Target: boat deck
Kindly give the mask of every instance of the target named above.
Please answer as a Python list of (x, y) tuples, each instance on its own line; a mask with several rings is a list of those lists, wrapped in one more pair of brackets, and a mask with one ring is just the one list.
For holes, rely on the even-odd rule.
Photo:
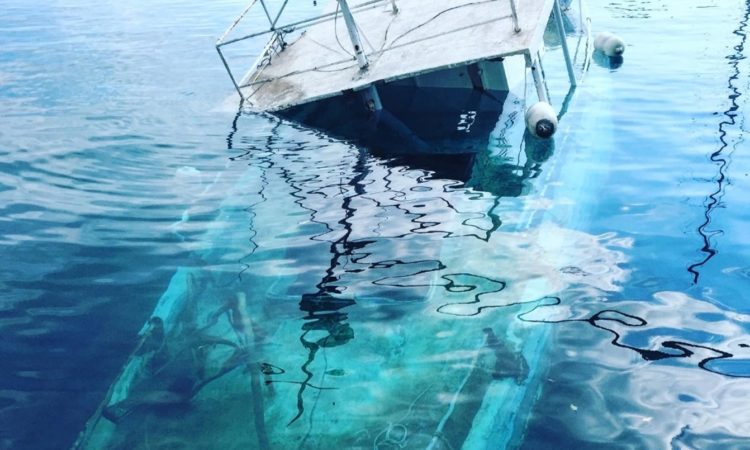
[(352, 7), (369, 65), (365, 71), (359, 69), (342, 14), (308, 27), (293, 40), (289, 38), (283, 51), (274, 54), (261, 65), (251, 70), (239, 84), (243, 95), (255, 110), (274, 111), (338, 95), (346, 91), (363, 89), (373, 84), (407, 78), (420, 74), (518, 54), (535, 54), (542, 43), (543, 33), (553, 8), (554, 0), (524, 0), (518, 3), (518, 19), (521, 32), (515, 32), (509, 0), (453, 0), (449, 2), (430, 0), (397, 0), (398, 12), (394, 14), (390, 2), (383, 2), (367, 8)]

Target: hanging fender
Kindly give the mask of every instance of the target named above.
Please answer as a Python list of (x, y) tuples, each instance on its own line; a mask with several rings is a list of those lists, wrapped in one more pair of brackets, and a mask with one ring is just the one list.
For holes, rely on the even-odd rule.
[(546, 102), (540, 101), (531, 106), (526, 112), (525, 117), (526, 125), (529, 132), (536, 137), (544, 139), (550, 138), (556, 131), (558, 127), (558, 122), (556, 114), (554, 110), (550, 104)]
[(621, 56), (625, 50), (625, 44), (622, 39), (610, 32), (601, 32), (596, 37), (594, 41), (594, 46), (595, 50), (599, 51), (610, 57), (614, 57)]

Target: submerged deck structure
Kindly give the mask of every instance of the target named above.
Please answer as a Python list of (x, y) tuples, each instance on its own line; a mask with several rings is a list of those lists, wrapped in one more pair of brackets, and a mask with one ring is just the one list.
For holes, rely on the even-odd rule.
[[(509, 56), (524, 55), (527, 68), (532, 70), (540, 100), (546, 100), (541, 71), (537, 69), (543, 45), (543, 34), (552, 12), (561, 21), (559, 0), (524, 0), (518, 8), (515, 0), (454, 0), (449, 2), (430, 0), (372, 0), (350, 5), (347, 0), (333, 1), (325, 14), (284, 23), (288, 0), (274, 14), (265, 0), (255, 0), (217, 42), (217, 49), (239, 95), (252, 109), (274, 112), (351, 92), (362, 92), (370, 109), (383, 108), (377, 92), (380, 87), (390, 83), (407, 80), (418, 87), (466, 87), (481, 90), (508, 90), (503, 71), (489, 70), (487, 64), (498, 63)], [(223, 51), (229, 44), (268, 37), (267, 44), (244, 77), (237, 77), (230, 68)], [(230, 39), (240, 23), (254, 11), (267, 17), (269, 28)], [(576, 84), (567, 48), (564, 48), (571, 84)], [(453, 69), (450, 76), (428, 76)]]
[[(569, 287), (601, 282), (587, 272), (564, 270), (588, 261), (614, 260), (595, 238), (545, 222), (555, 190), (544, 188), (537, 199), (501, 206), (500, 199), (526, 195), (525, 180), (541, 175), (540, 164), (547, 164), (544, 181), (556, 178), (561, 166), (549, 162), (554, 146), (512, 146), (524, 140), (523, 108), (529, 70), (534, 75), (539, 97), (546, 93), (537, 65), (547, 18), (558, 0), (528, 0), (518, 12), (518, 27), (509, 0), (444, 0), (442, 8), (420, 0), (370, 1), (350, 8), (349, 20), (341, 10), (346, 2), (295, 32), (292, 25), (277, 27), (287, 2), (274, 15), (264, 0), (256, 3), (271, 24), (270, 39), (255, 65), (236, 86), (241, 96), (255, 108), (273, 112), (242, 135), (236, 118), (226, 142), (247, 165), (246, 172), (224, 185), (218, 176), (209, 188), (226, 193), (217, 215), (183, 266), (178, 268), (139, 335), (139, 342), (76, 442), (74, 449), (232, 448), (315, 449), (496, 449), (520, 447), (543, 385), (549, 328), (519, 319)], [(460, 121), (443, 123), (461, 138), (452, 146), (438, 143), (419, 159), (401, 159), (273, 117), (303, 114), (331, 125), (360, 113), (394, 131), (405, 144), (405, 155), (420, 152), (418, 140), (433, 137), (415, 127), (408, 112), (395, 119), (390, 113), (404, 92), (412, 96), (399, 105), (418, 106), (417, 123), (439, 106), (454, 107)], [(315, 49), (318, 60), (293, 56), (313, 50), (338, 23), (342, 34), (355, 31), (347, 43), (369, 41), (376, 50), (334, 58), (338, 47)], [(326, 58), (342, 67), (282, 76), (292, 67), (325, 64)], [(485, 151), (464, 157), (470, 130), (482, 139)], [(360, 19), (367, 16), (387, 39), (379, 42)], [(397, 65), (400, 56), (414, 54), (421, 63)], [(360, 107), (381, 98), (383, 110), (375, 112)], [(474, 18), (474, 22), (451, 20), (454, 10)], [(469, 110), (459, 101), (466, 95), (480, 101)], [(485, 110), (502, 109), (502, 119), (488, 111), (489, 123), (480, 117)], [(585, 171), (569, 176), (575, 186), (587, 177)], [(414, 5), (423, 7), (423, 15), (407, 15)], [(429, 128), (440, 128), (441, 121), (430, 120)], [(463, 56), (443, 50), (461, 48)], [(180, 224), (191, 220), (187, 209)]]

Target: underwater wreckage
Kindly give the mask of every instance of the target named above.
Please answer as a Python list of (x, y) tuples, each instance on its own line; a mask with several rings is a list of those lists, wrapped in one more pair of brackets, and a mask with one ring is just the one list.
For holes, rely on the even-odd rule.
[[(268, 129), (246, 138), (247, 152), (233, 159), (248, 162), (247, 172), (228, 190), (219, 215), (202, 240), (211, 244), (176, 272), (139, 336), (139, 343), (76, 443), (75, 449), (184, 447), (207, 448), (511, 448), (523, 441), (527, 414), (538, 399), (548, 330), (515, 320), (501, 320), (486, 312), (503, 310), (511, 317), (573, 283), (603, 282), (566, 269), (583, 261), (617, 261), (620, 255), (606, 248), (596, 238), (561, 227), (541, 224), (544, 210), (531, 206), (511, 211), (501, 220), (499, 198), (521, 198), (555, 149), (549, 145), (526, 145), (520, 160), (485, 151), (472, 154), (462, 175), (435, 176), (440, 170), (413, 163), (399, 165), (391, 152), (408, 159), (408, 152), (443, 151), (435, 158), (465, 155), (467, 137), (475, 137), (475, 148), (487, 147), (487, 135), (501, 154), (531, 134), (523, 122), (527, 75), (540, 60), (543, 30), (533, 29), (538, 51), (485, 63), (498, 69), (505, 90), (456, 89), (451, 95), (468, 95), (465, 103), (449, 101), (430, 107), (438, 119), (458, 112), (459, 122), (447, 135), (400, 114), (421, 103), (416, 101), (386, 114), (387, 98), (400, 98), (405, 81), (375, 82), (385, 109), (372, 111), (360, 89), (279, 110), (264, 109), (344, 136), (362, 131), (361, 125), (340, 125), (313, 111), (342, 99), (338, 112), (358, 103), (365, 123), (375, 123), (372, 142), (385, 144), (369, 151), (269, 116)], [(431, 76), (420, 72), (412, 81), (428, 88), (412, 91), (413, 99), (425, 99), (450, 87), (422, 83)], [(470, 76), (466, 65), (440, 69), (460, 79)], [(531, 77), (538, 96), (547, 95), (542, 77)], [(300, 140), (322, 151), (296, 154)], [(539, 16), (552, 14), (553, 1), (543, 1)], [(288, 32), (271, 36), (293, 48)], [(489, 251), (501, 265), (487, 267), (485, 256)], [(408, 10), (409, 1), (399, 0), (397, 15)], [(245, 99), (248, 77), (236, 86)], [(622, 274), (615, 272), (603, 285), (613, 285)], [(547, 180), (559, 173), (551, 166), (544, 176)], [(382, 9), (394, 2), (367, 2)], [(488, 105), (487, 109), (466, 109), (466, 105)], [(512, 21), (509, 10), (497, 20)], [(263, 54), (278, 56), (272, 45)], [(570, 173), (576, 184), (586, 177)], [(519, 17), (522, 33), (527, 22)], [(490, 0), (491, 7), (505, 2)]]
[[(141, 332), (138, 345), (76, 444), (77, 449), (218, 448), (433, 448), (513, 448), (523, 441), (526, 420), (536, 404), (545, 373), (544, 355), (549, 329), (513, 318), (571, 285), (615, 286), (624, 274), (612, 271), (606, 280), (573, 266), (616, 266), (622, 256), (595, 237), (544, 222), (544, 211), (530, 206), (514, 216), (517, 204), (503, 208), (498, 199), (522, 199), (514, 187), (481, 182), (504, 174), (487, 161), (475, 158), (468, 183), (485, 189), (475, 190), (422, 169), (367, 154), (359, 148), (269, 120), (268, 128), (252, 132), (272, 137), (249, 139), (247, 153), (236, 156), (249, 167), (229, 193), (219, 215), (202, 240), (209, 244), (176, 272)], [(327, 152), (294, 152), (301, 140), (323, 145)], [(555, 170), (544, 171), (546, 180), (558, 175)]]

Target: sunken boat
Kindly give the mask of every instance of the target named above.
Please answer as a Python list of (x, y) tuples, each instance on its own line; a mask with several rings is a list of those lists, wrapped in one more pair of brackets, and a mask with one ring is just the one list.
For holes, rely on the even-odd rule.
[[(416, 152), (461, 142), (466, 151), (480, 151), (502, 113), (509, 114), (518, 109), (517, 97), (523, 96), (522, 112), (529, 131), (537, 137), (550, 138), (556, 131), (559, 108), (552, 108), (543, 66), (545, 30), (551, 25), (562, 48), (570, 89), (577, 85), (576, 64), (565, 39), (566, 22), (570, 26), (569, 0), (525, 0), (517, 5), (517, 0), (455, 1), (413, 0), (370, 0), (355, 4), (347, 0), (330, 1), (318, 15), (295, 11), (287, 0), (276, 9), (266, 0), (253, 1), (217, 42), (216, 49), (246, 110), (270, 113), (350, 139)], [(243, 76), (236, 75), (229, 54), (242, 43), (261, 49)], [(532, 79), (534, 95), (517, 92), (528, 78)], [(578, 4), (577, 27), (584, 28), (583, 5)]]
[[(290, 24), (281, 24), (287, 1), (274, 11), (262, 0), (253, 3), (218, 42), (223, 59), (225, 46), (263, 36), (270, 39), (247, 75), (233, 80), (246, 110), (262, 112), (266, 125), (245, 135), (235, 122), (227, 141), (233, 150), (248, 149), (233, 159), (247, 162), (247, 171), (228, 186), (218, 176), (210, 187), (225, 193), (219, 213), (184, 266), (176, 271), (139, 335), (132, 354), (75, 443), (75, 449), (225, 448), (290, 449), (481, 449), (516, 448), (521, 444), (544, 379), (548, 329), (515, 318), (530, 313), (568, 285), (584, 286), (597, 280), (571, 266), (618, 258), (593, 236), (545, 223), (543, 202), (501, 204), (500, 199), (522, 199), (535, 177), (544, 183), (562, 174), (549, 160), (553, 147), (529, 144), (517, 155), (512, 153), (531, 133), (523, 118), (530, 106), (524, 95), (530, 86), (538, 100), (549, 101), (540, 63), (549, 22), (563, 44), (566, 39), (555, 0), (529, 0), (517, 12), (511, 0), (432, 2), (419, 0), (371, 1), (351, 6), (342, 0), (313, 20), (297, 16)], [(471, 55), (466, 44), (457, 60), (441, 51), (398, 74), (386, 71), (410, 54), (460, 43), (474, 36), (498, 36)], [(364, 70), (353, 46), (351, 55), (315, 51), (318, 57), (301, 60), (287, 56), (337, 45), (335, 27), (367, 35), (375, 50), (363, 50)], [(270, 29), (259, 36), (228, 38), (240, 22), (267, 18)], [(445, 121), (441, 133), (411, 117), (415, 107)], [(384, 148), (362, 147), (351, 141), (369, 133)], [(565, 174), (570, 186), (580, 186), (588, 174), (572, 171)], [(482, 151), (458, 160), (472, 140)], [(320, 146), (320, 152), (299, 152), (299, 142)], [(421, 152), (442, 153), (433, 158), (409, 159)], [(341, 79), (335, 83), (317, 83), (333, 73)], [(486, 265), (488, 251), (497, 265)], [(555, 195), (553, 186), (540, 197)], [(474, 21), (456, 22), (465, 15)]]

